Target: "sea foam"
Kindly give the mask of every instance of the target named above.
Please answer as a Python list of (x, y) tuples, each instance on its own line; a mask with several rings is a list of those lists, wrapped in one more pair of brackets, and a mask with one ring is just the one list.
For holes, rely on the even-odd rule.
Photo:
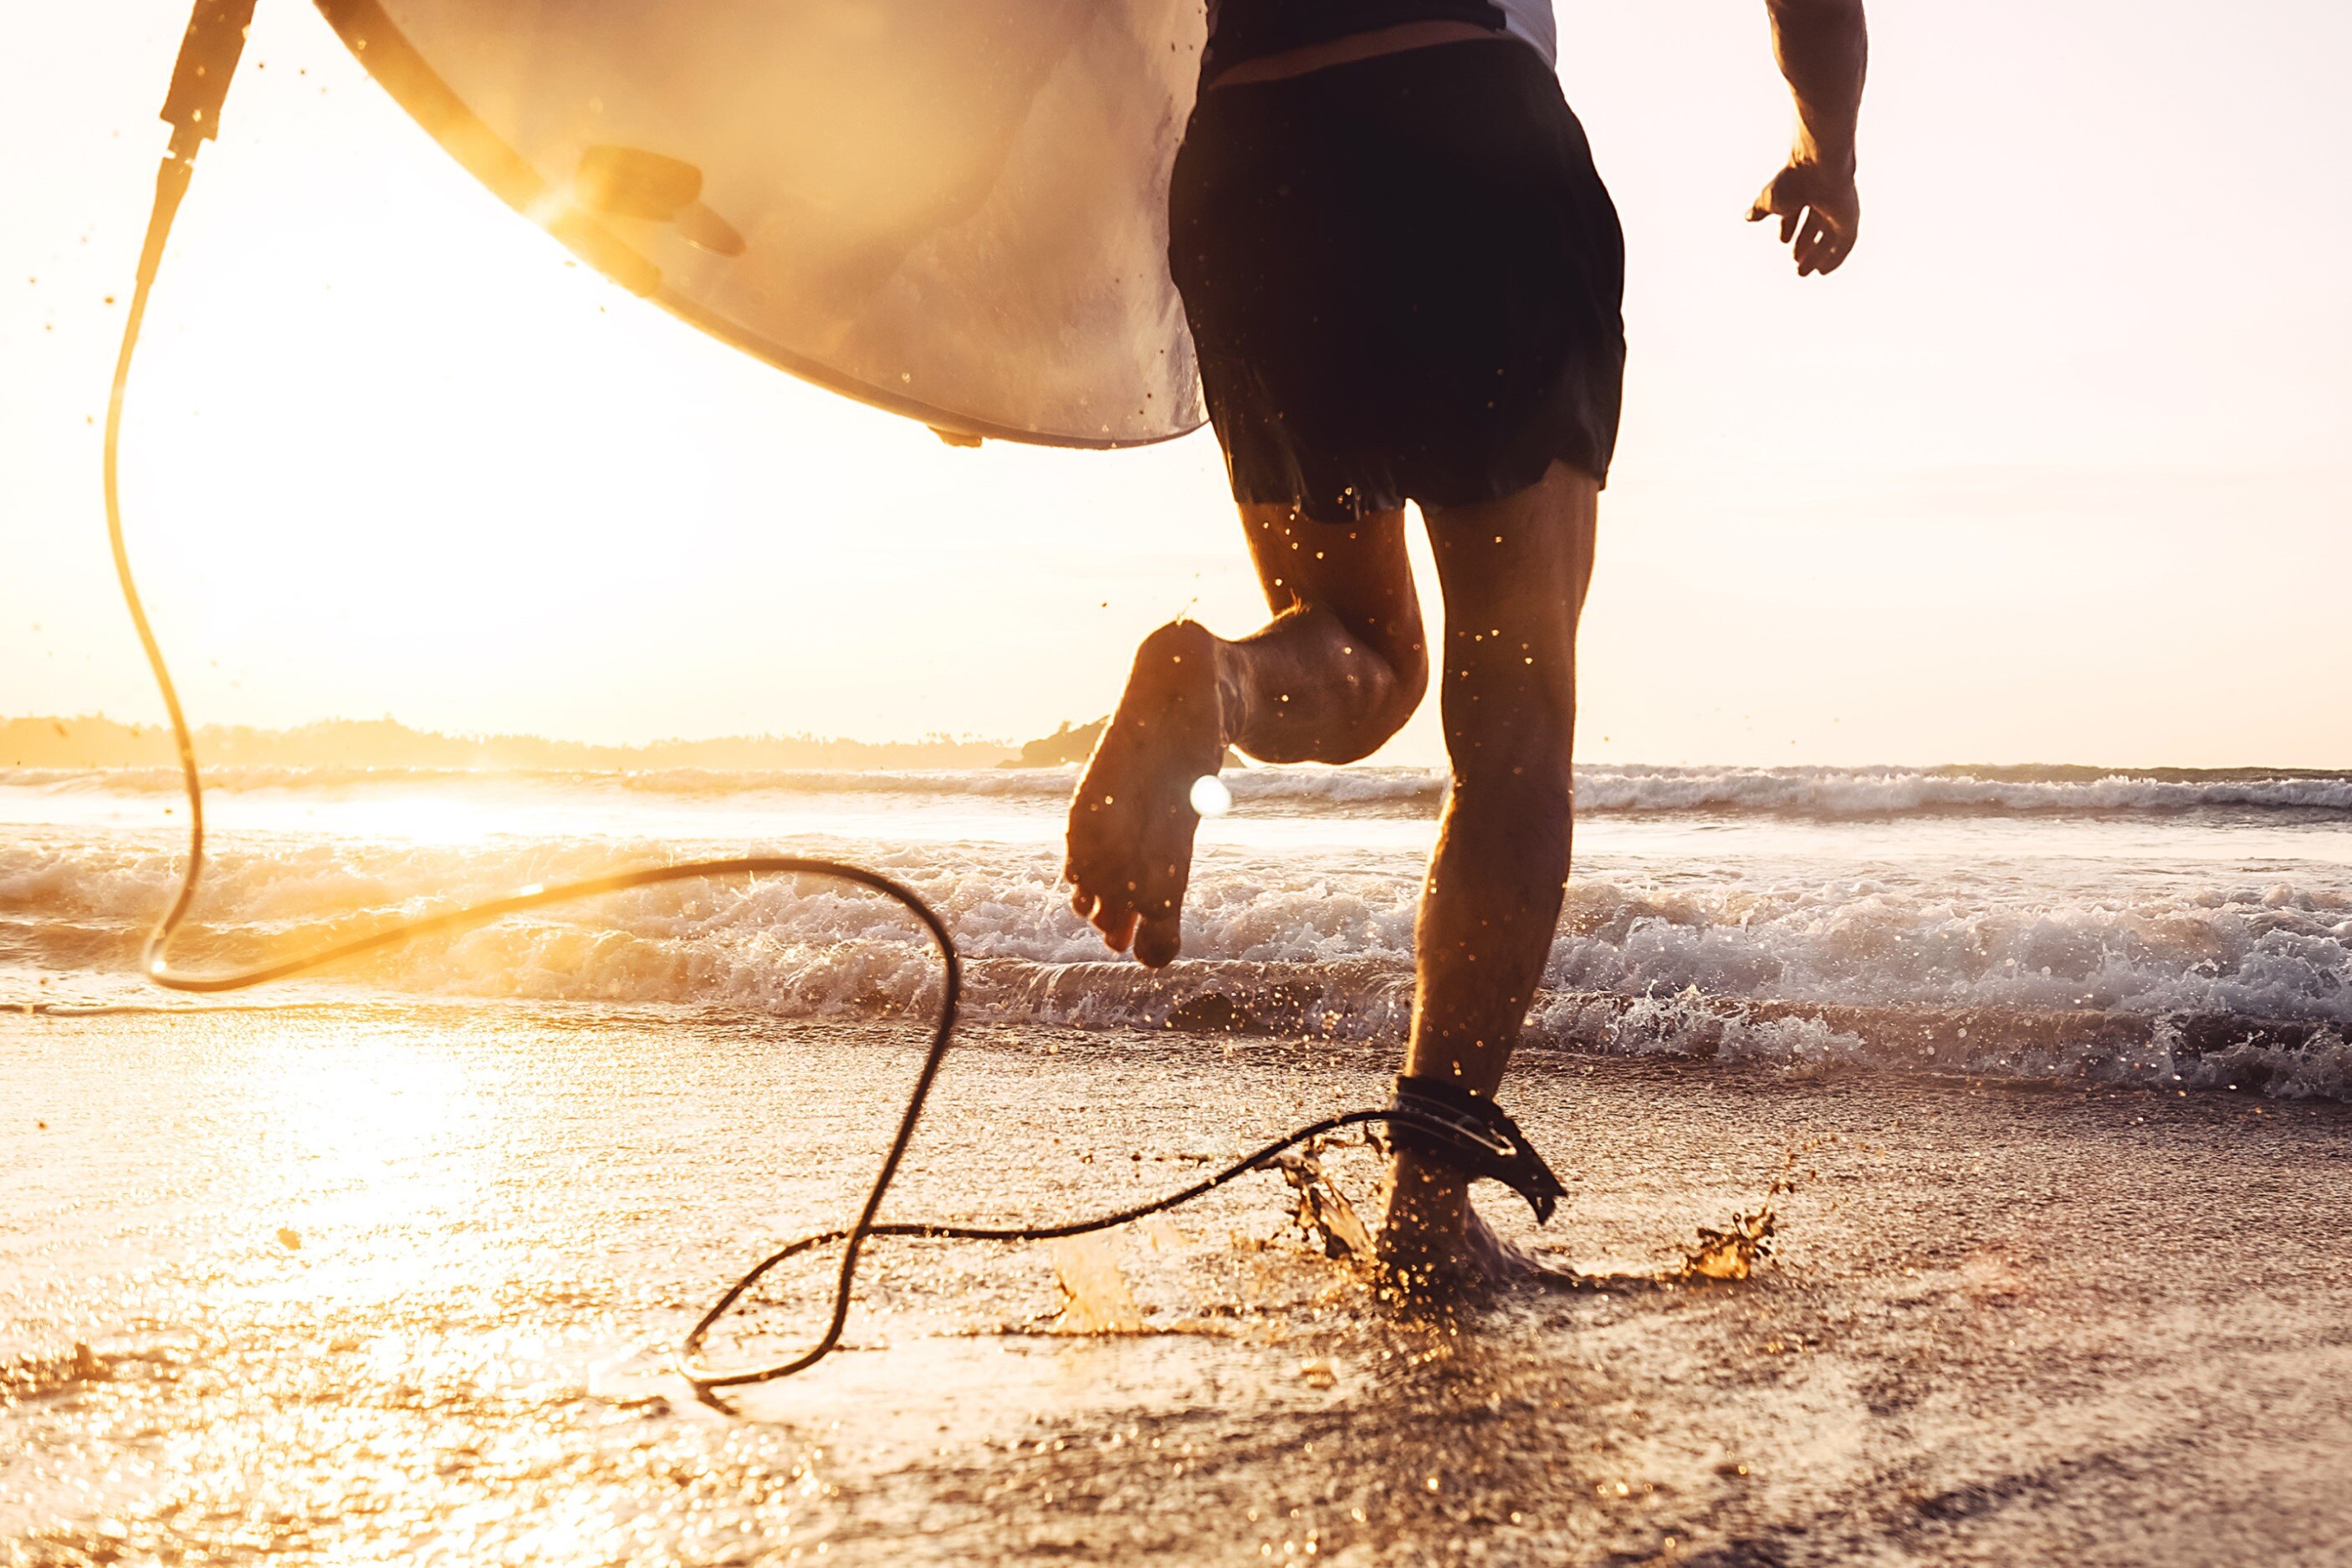
[[(1670, 768), (1585, 764), (1577, 769), (1577, 808), (1586, 815), (1772, 815), (1838, 821), (1934, 816), (2172, 816), (2198, 812), (2281, 815), (2306, 819), (2352, 818), (2352, 776), (2262, 769), (2108, 771), (2086, 768)], [(775, 796), (882, 796), (1039, 805), (1066, 800), (1076, 779), (1076, 768), (883, 771), (667, 769), (630, 773), (237, 767), (209, 770), (207, 787), (225, 793), (507, 789), (621, 797), (670, 797), (687, 800)], [(1223, 774), (1238, 810), (1305, 813), (1431, 810), (1444, 800), (1449, 784), (1443, 770), (1408, 768), (1250, 767)], [(0, 769), (0, 789), (63, 795), (177, 793), (182, 783), (175, 768), (105, 770)]]
[[(2352, 1018), (2352, 894), (2342, 885), (2225, 875), (2168, 890), (2057, 897), (1839, 876), (1661, 885), (1620, 875), (1572, 883), (1530, 1030), (1535, 1040), (1585, 1050), (2150, 1082), (2255, 1083), (2274, 1092), (2337, 1093)], [(1406, 863), (1204, 857), (1187, 902), (1183, 964), (1159, 975), (1109, 956), (1067, 905), (1054, 852), (1018, 844), (863, 845), (840, 850), (904, 881), (943, 912), (971, 967), (972, 1017), (1006, 1023), (1400, 1039), (1411, 1013), (1412, 925), (1419, 882)], [(867, 1016), (919, 1009), (936, 1000), (940, 969), (919, 931), (893, 904), (814, 878), (769, 877), (645, 888), (392, 950), (351, 966), (344, 983), (393, 993), (733, 1009), (792, 1015)], [(264, 846), (230, 846), (213, 862), (179, 961), (193, 967), (251, 962), (511, 889), (677, 857), (675, 846), (590, 840), (508, 840), (456, 847), (283, 837)], [(126, 973), (177, 874), (177, 856), (163, 844), (58, 837), (0, 847), (0, 1002), (47, 1000), (24, 977)]]

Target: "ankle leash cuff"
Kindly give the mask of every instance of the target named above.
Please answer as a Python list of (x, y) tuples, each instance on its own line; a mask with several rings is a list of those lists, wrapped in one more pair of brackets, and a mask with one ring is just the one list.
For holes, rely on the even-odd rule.
[(1474, 1178), (1486, 1177), (1509, 1186), (1528, 1202), (1539, 1224), (1548, 1223), (1566, 1189), (1514, 1121), (1490, 1100), (1472, 1093), (1449, 1080), (1401, 1075), (1385, 1117), (1391, 1141), (1400, 1148), (1454, 1166)]

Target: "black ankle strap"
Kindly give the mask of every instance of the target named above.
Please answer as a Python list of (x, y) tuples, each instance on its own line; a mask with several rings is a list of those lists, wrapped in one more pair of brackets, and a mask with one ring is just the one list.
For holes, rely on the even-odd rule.
[(1451, 1165), (1469, 1176), (1496, 1180), (1515, 1190), (1528, 1202), (1539, 1224), (1548, 1222), (1566, 1190), (1516, 1124), (1489, 1099), (1474, 1094), (1451, 1080), (1401, 1075), (1386, 1118), (1391, 1141), (1400, 1148)]

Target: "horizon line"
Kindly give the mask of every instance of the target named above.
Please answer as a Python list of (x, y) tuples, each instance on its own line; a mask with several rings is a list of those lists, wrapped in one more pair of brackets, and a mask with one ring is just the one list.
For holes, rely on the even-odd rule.
[[(881, 739), (795, 732), (738, 733), (703, 737), (669, 737), (637, 742), (586, 741), (515, 731), (466, 733), (415, 728), (388, 714), (373, 718), (320, 718), (288, 727), (210, 723), (194, 728), (195, 737), (231, 742), (232, 755), (205, 763), (211, 768), (336, 766), (391, 771), (627, 771), (614, 765), (666, 752), (763, 751), (803, 756), (673, 762), (670, 766), (828, 770), (845, 762), (887, 767), (887, 756), (905, 767), (929, 752), (940, 763), (974, 763), (989, 753), (992, 767), (1016, 760), (1029, 746), (1089, 734), (1098, 720), (1062, 722), (1055, 731), (1028, 742), (968, 734)], [(173, 766), (168, 748), (153, 758), (124, 757), (104, 761), (13, 757), (28, 739), (42, 742), (38, 749), (89, 753), (86, 743), (128, 742), (146, 749), (168, 747), (168, 723), (123, 721), (100, 712), (76, 715), (0, 715), (0, 774), (18, 770), (105, 771)], [(2352, 768), (2295, 767), (2251, 762), (2221, 766), (2129, 765), (2044, 760), (1901, 762), (1881, 759), (1852, 763), (1712, 762), (1599, 764), (1613, 768), (1726, 768), (1774, 772), (1793, 768), (1983, 773), (2063, 772), (2093, 777), (2200, 776), (2258, 773), (2272, 777), (2346, 777)], [(335, 731), (366, 731), (411, 749), (441, 750), (441, 757), (391, 759), (234, 756), (234, 752), (331, 741)], [(536, 760), (485, 756), (489, 751), (563, 753)], [(1443, 764), (1380, 764), (1441, 771)], [(100, 734), (77, 736), (76, 727), (98, 728)], [(1055, 766), (1083, 759), (1072, 757), (1037, 765)]]

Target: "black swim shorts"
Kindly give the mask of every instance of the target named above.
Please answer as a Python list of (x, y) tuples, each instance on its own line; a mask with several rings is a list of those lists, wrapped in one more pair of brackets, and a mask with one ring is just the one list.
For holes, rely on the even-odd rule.
[(1217, 87), (1202, 94), (1176, 162), (1171, 183), (1170, 257), (1195, 340), (1207, 402), (1239, 502), (1297, 505), (1307, 517), (1340, 521), (1404, 505), (1447, 506), (1501, 498), (1538, 482), (1555, 459), (1605, 481), (1620, 416), (1623, 359), (1622, 230), (1582, 132), (1549, 69), (1525, 43), (1497, 37), (1417, 48), (1266, 82)]

